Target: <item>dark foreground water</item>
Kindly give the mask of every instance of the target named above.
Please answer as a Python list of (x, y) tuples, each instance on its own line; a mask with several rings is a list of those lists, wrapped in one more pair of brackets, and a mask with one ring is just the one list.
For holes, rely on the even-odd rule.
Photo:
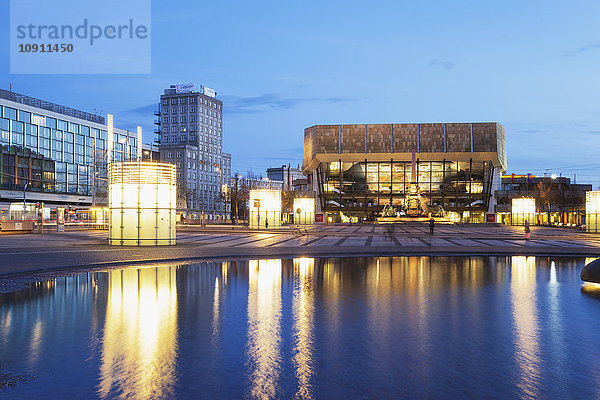
[(304, 259), (226, 262), (93, 272), (76, 277), (59, 278), (0, 298), (0, 397), (11, 398), (309, 398), (332, 399), (375, 398), (600, 398), (600, 297), (582, 288), (578, 275), (586, 259), (515, 257), (382, 257), (378, 258)]

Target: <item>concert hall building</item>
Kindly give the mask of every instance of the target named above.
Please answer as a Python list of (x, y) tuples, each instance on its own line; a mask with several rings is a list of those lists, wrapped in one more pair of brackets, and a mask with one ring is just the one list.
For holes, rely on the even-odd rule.
[(324, 222), (345, 222), (365, 219), (375, 220), (385, 214), (387, 209), (402, 210), (397, 215), (410, 215), (402, 211), (407, 209), (408, 199), (416, 197), (423, 204), (420, 216), (441, 216), (455, 222), (481, 222), (494, 220), (492, 189), (507, 168), (504, 126), (495, 122), (479, 123), (411, 123), (389, 124), (315, 125), (304, 130), (303, 170), (317, 195), (317, 223), (322, 217)]

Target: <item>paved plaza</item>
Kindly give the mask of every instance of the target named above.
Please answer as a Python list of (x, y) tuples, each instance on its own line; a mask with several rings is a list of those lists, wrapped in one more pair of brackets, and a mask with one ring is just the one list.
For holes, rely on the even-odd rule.
[(107, 246), (107, 230), (70, 230), (64, 233), (28, 234), (0, 234), (0, 275), (13, 275), (25, 272), (64, 268), (117, 265), (151, 262), (175, 262), (196, 259), (225, 259), (232, 258), (367, 255), (402, 255), (503, 254), (591, 256), (600, 256), (600, 236), (566, 228), (532, 227), (532, 239), (525, 240), (522, 227), (478, 225), (437, 225), (433, 236), (429, 234), (429, 228), (425, 225), (340, 225), (309, 226), (307, 236), (294, 237), (289, 227), (276, 230), (256, 231), (241, 227), (222, 226), (218, 227), (184, 227), (178, 230), (177, 245), (156, 247), (131, 247)]

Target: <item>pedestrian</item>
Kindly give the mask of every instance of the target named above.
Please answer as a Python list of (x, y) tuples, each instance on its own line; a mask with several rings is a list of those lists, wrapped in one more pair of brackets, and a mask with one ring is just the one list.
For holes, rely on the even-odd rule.
[(530, 238), (530, 227), (528, 221), (525, 221), (525, 225), (524, 229), (525, 233), (525, 237), (528, 241)]
[(434, 231), (434, 229), (435, 221), (433, 217), (431, 217), (429, 221), (430, 235), (433, 235)]
[(268, 224), (269, 226), (268, 219), (268, 218), (265, 218), (265, 229), (268, 229)]

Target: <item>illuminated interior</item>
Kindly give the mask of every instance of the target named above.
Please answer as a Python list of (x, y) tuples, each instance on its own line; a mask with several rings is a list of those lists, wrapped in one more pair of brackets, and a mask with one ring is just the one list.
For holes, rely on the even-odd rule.
[(534, 225), (536, 220), (536, 208), (535, 199), (531, 198), (516, 198), (512, 200), (512, 220), (511, 218), (512, 225), (525, 225), (525, 221), (532, 225)]
[(491, 194), (491, 183), (494, 173), (494, 168), (490, 162), (481, 161), (463, 162), (441, 161), (419, 161), (415, 163), (414, 180), (411, 161), (391, 161), (384, 162), (361, 161), (357, 162), (321, 162), (316, 169), (316, 176), (319, 187), (319, 201), (324, 212), (343, 212), (348, 216), (363, 216), (366, 210), (380, 214), (386, 204), (403, 205), (408, 194), (418, 191), (428, 207), (441, 209), (461, 215), (458, 219), (465, 222), (465, 212), (471, 212), (471, 217), (487, 211)]
[(109, 245), (136, 245), (140, 246), (163, 245), (174, 245), (176, 238), (176, 166), (172, 164), (148, 162), (122, 162), (109, 164)]
[(294, 198), (294, 203), (293, 207), (294, 211), (294, 223), (301, 224), (314, 224), (315, 218), (315, 198)]
[(586, 231), (591, 232), (600, 232), (600, 220), (599, 216), (600, 212), (600, 191), (590, 191), (586, 193)]
[(281, 191), (268, 189), (256, 189), (250, 190), (249, 199), (249, 210), (250, 214), (249, 225), (250, 228), (267, 228), (266, 224), (268, 221), (268, 228), (277, 228), (281, 226), (281, 212), (282, 208)]

